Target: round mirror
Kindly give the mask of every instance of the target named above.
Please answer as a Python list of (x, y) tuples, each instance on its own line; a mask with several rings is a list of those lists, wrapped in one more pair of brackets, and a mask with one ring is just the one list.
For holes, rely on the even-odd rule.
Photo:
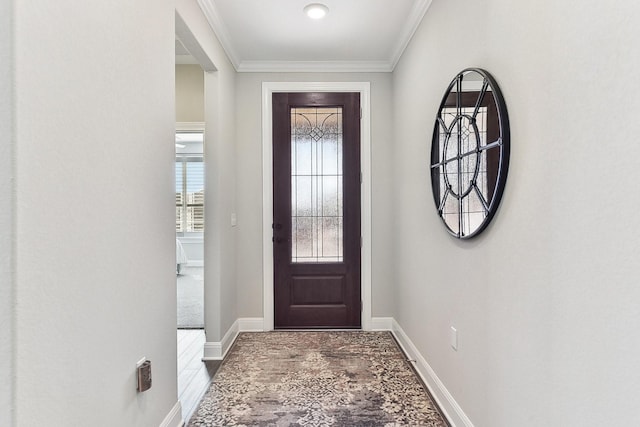
[(439, 214), (449, 232), (457, 238), (466, 239), (474, 237), (486, 228), (497, 210), (504, 188), (508, 170), (510, 141), (508, 116), (503, 97), (495, 81), (489, 73), (481, 69), (471, 68), (462, 71), (455, 77), (447, 89), (440, 105), (433, 133), (431, 155), (431, 175), (434, 200)]

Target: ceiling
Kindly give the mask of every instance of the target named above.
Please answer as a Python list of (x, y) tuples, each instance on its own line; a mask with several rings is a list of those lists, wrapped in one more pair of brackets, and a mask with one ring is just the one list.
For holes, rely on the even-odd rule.
[[(333, 71), (383, 72), (392, 71), (428, 8), (432, 0), (197, 0), (200, 6), (234, 66), (240, 72)], [(302, 12), (307, 3), (323, 2), (330, 10), (324, 19), (312, 20)]]

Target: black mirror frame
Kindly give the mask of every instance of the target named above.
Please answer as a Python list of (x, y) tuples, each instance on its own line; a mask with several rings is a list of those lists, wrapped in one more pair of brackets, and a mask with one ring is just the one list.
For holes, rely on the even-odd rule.
[[(509, 165), (510, 151), (510, 131), (509, 120), (505, 100), (495, 80), (487, 71), (479, 68), (467, 68), (456, 75), (446, 90), (439, 107), (432, 136), (431, 159), (430, 165), (433, 196), (437, 211), (447, 230), (451, 235), (459, 239), (470, 239), (480, 234), (488, 226), (495, 214), (502, 198), (506, 182)], [(441, 175), (441, 168), (445, 161), (444, 157), (445, 153), (439, 153), (440, 135), (439, 130), (441, 114), (454, 87), (462, 80), (464, 75), (471, 72), (475, 72), (481, 75), (492, 91), (498, 117), (499, 141), (500, 153), (495, 188), (486, 208), (486, 215), (481, 224), (474, 230), (465, 235), (463, 229), (456, 232), (450, 228), (447, 224), (443, 215), (443, 201), (440, 196), (439, 180)], [(476, 154), (480, 152), (480, 148), (476, 146)], [(459, 211), (458, 216), (465, 215)]]

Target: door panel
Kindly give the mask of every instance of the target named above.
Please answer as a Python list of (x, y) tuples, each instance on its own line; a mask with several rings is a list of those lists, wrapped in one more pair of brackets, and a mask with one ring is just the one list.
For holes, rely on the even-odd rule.
[(291, 284), (291, 305), (299, 305), (322, 304), (339, 305), (345, 300), (345, 276), (337, 275), (335, 276), (293, 276)]
[(360, 112), (359, 93), (274, 93), (273, 98), (274, 223), (274, 291), (276, 328), (359, 328), (361, 324), (360, 277)]

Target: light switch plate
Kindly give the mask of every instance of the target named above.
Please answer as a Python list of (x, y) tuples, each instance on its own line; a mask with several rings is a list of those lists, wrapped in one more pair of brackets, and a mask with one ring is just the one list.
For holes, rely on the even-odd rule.
[(457, 351), (458, 347), (458, 332), (456, 328), (452, 326), (450, 328), (450, 344), (453, 349)]

